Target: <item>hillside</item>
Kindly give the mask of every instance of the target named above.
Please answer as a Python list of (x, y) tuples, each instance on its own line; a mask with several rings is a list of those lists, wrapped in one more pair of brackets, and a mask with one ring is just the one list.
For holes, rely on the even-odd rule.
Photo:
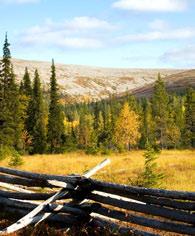
[[(187, 87), (194, 87), (195, 89), (195, 70), (188, 70), (182, 72), (170, 75), (164, 78), (166, 85), (168, 91), (174, 91), (181, 92)], [(147, 85), (146, 85), (136, 89), (132, 90), (132, 93), (138, 97), (148, 97), (152, 96), (154, 83), (152, 83)]]
[[(153, 83), (156, 79), (159, 71), (163, 77), (171, 78), (169, 82), (175, 79), (174, 74), (182, 73), (182, 70), (162, 69), (124, 69), (108, 68), (94, 67), (74, 65), (70, 65), (56, 64), (57, 77), (61, 92), (63, 96), (72, 100), (75, 101), (86, 99), (94, 100), (106, 98), (111, 94), (120, 95), (127, 91), (133, 91), (144, 88)], [(20, 81), (24, 73), (25, 67), (28, 67), (29, 71), (32, 76), (36, 68), (39, 70), (40, 76), (45, 89), (47, 90), (50, 76), (50, 68), (51, 64), (48, 62), (32, 61), (13, 59), (14, 69), (16, 75), (16, 79)]]

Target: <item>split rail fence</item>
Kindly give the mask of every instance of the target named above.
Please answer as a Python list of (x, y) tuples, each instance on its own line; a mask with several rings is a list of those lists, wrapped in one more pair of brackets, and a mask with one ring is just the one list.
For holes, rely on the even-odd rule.
[[(195, 235), (195, 192), (171, 191), (156, 189), (150, 189), (110, 183), (100, 181), (89, 178), (99, 170), (109, 164), (109, 160), (105, 160), (94, 168), (88, 171), (81, 176), (77, 175), (73, 175), (65, 176), (41, 174), (0, 167), (0, 205), (1, 211), (12, 213), (21, 218), (17, 222), (6, 228), (0, 230), (0, 235), (9, 234), (25, 227), (31, 224), (38, 224), (44, 220), (52, 223), (52, 225), (56, 223), (69, 230), (73, 226), (84, 225), (97, 226), (101, 228), (117, 231), (117, 235), (141, 235), (146, 236), (159, 235), (164, 235), (163, 232), (169, 232), (188, 235)], [(39, 190), (44, 187), (44, 192)]]

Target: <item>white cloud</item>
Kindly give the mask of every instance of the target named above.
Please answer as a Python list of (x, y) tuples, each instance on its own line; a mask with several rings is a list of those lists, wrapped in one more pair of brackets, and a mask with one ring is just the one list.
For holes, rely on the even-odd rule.
[(169, 40), (188, 39), (194, 37), (195, 37), (195, 29), (191, 28), (183, 28), (179, 29), (174, 29), (158, 31), (153, 31), (144, 33), (132, 34), (122, 36), (117, 38), (117, 42), (118, 41), (122, 43), (127, 43), (132, 41), (141, 42), (147, 41), (164, 40)]
[(104, 42), (103, 37), (107, 31), (115, 29), (115, 26), (104, 20), (102, 20), (92, 17), (88, 17), (84, 16), (82, 17), (76, 17), (70, 20), (66, 20), (61, 22), (54, 22), (49, 19), (41, 25), (34, 26), (24, 31), (21, 36), (21, 43), (28, 45), (49, 45), (56, 46), (62, 48), (62, 47), (81, 48), (99, 48), (104, 46)]
[(169, 28), (169, 26), (167, 22), (163, 20), (159, 19), (155, 19), (155, 20), (149, 23), (149, 28), (153, 30), (163, 30)]
[(32, 3), (36, 3), (40, 1), (38, 0), (0, 0), (0, 4), (23, 4)]
[(182, 11), (186, 9), (187, 7), (187, 0), (118, 0), (113, 3), (113, 7), (125, 10), (144, 11), (171, 12), (178, 11)]
[(106, 21), (98, 19), (93, 17), (88, 17), (84, 16), (82, 17), (76, 17), (73, 19), (64, 23), (65, 26), (70, 28), (73, 29), (105, 29), (112, 29), (115, 27)]
[(160, 58), (161, 61), (175, 64), (185, 66), (194, 66), (195, 64), (195, 45), (189, 45), (183, 48), (177, 49), (175, 49), (171, 50), (163, 54)]

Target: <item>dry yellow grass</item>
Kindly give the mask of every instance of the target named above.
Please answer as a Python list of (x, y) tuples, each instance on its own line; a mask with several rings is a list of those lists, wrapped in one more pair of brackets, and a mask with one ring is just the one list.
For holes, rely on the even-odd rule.
[[(109, 156), (97, 156), (87, 155), (82, 152), (67, 153), (62, 155), (44, 155), (24, 156), (24, 163), (19, 169), (36, 172), (46, 173), (53, 174), (61, 174), (65, 175), (67, 174), (76, 173), (80, 174), (92, 167), (101, 161), (106, 158), (111, 158), (111, 165), (107, 167), (98, 173), (94, 178), (100, 179), (113, 182), (129, 184), (132, 179), (136, 178), (137, 174), (143, 169), (144, 163), (143, 151), (133, 151), (128, 153), (118, 154), (113, 154)], [(166, 177), (163, 181), (163, 187), (167, 189), (182, 190), (191, 191), (195, 191), (195, 151), (189, 150), (184, 151), (174, 150), (168, 151), (163, 151), (158, 159), (158, 163), (159, 169), (165, 173)], [(0, 163), (1, 166), (8, 166), (8, 160), (5, 160)]]

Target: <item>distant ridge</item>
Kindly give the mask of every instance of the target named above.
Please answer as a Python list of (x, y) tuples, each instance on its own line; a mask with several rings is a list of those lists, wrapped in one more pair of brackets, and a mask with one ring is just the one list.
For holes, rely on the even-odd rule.
[[(56, 64), (56, 69), (58, 82), (62, 96), (62, 97), (69, 101), (96, 100), (107, 98), (113, 94), (117, 96), (123, 94), (128, 91), (140, 96), (144, 96), (151, 93), (152, 85), (157, 78), (158, 73), (160, 73), (167, 83), (168, 88), (178, 89), (189, 84), (194, 84), (195, 74), (195, 70), (165, 69), (131, 69), (109, 68), (74, 65)], [(44, 88), (47, 90), (50, 76), (50, 69), (51, 63), (39, 61), (32, 61), (16, 59), (12, 59), (17, 81), (19, 82), (23, 76), (25, 68), (27, 66), (32, 77), (36, 67), (39, 71)]]
[[(195, 88), (195, 69), (193, 70), (189, 70), (171, 75), (168, 76), (164, 78), (167, 90), (170, 91), (180, 92), (184, 91), (187, 87), (191, 87)], [(136, 95), (138, 97), (149, 97), (152, 95), (154, 86), (154, 83), (152, 83), (145, 86), (143, 86), (140, 88), (132, 90), (132, 94)]]

